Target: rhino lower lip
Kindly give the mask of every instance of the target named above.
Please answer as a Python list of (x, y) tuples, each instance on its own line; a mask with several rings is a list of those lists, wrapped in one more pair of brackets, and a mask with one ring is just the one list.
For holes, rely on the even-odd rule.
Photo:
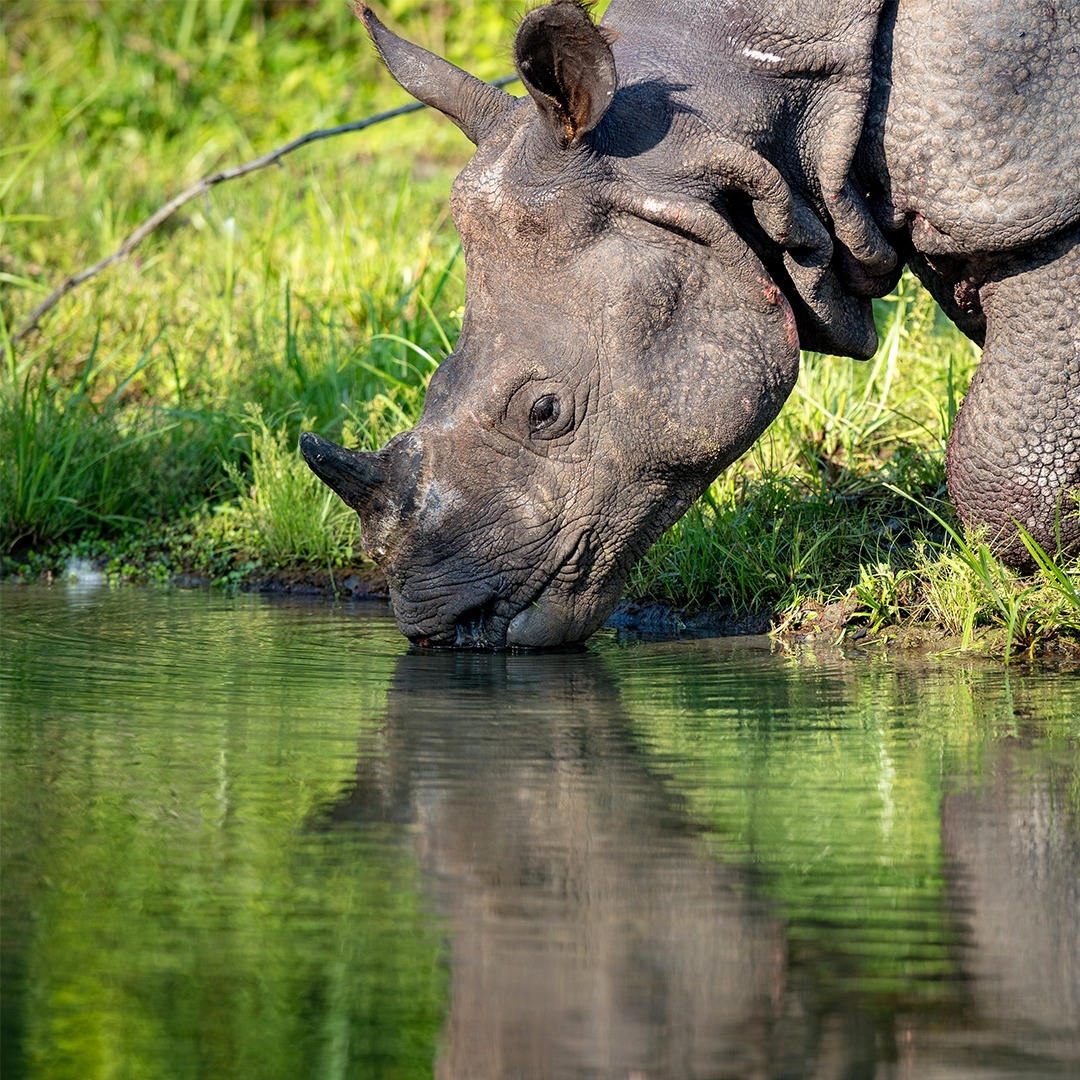
[(543, 585), (526, 604), (510, 606), (498, 597), (493, 597), (481, 604), (475, 605), (456, 617), (447, 630), (430, 634), (408, 636), (414, 645), (431, 648), (453, 648), (479, 650), (500, 650), (507, 647), (507, 631), (514, 618), (532, 606), (545, 589)]

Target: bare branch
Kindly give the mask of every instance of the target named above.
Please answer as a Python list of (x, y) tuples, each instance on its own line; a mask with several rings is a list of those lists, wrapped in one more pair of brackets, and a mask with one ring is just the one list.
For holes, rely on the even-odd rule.
[[(286, 155), (308, 144), (347, 133), (360, 131), (379, 123), (427, 108), (422, 102), (413, 102), (360, 120), (309, 132), (255, 159), (235, 167), (207, 176), (166, 203), (134, 230), (115, 251), (98, 262), (67, 278), (33, 309), (11, 339), (16, 344), (38, 326), (42, 318), (66, 295), (82, 284), (128, 256), (142, 241), (180, 208), (220, 183), (248, 175), (276, 163)], [(495, 80), (491, 85), (504, 86), (517, 79), (517, 75), (508, 75)]]

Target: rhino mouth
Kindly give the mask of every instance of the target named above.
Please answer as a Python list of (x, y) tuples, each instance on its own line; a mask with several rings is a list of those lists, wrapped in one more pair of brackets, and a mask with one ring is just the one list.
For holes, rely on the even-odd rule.
[(493, 597), (468, 609), (451, 620), (445, 630), (429, 632), (418, 630), (405, 633), (412, 644), (426, 648), (450, 648), (484, 650), (498, 650), (506, 647), (506, 632), (512, 617), (498, 614), (499, 600)]
[(504, 648), (506, 644), (506, 634), (510, 619), (497, 613), (495, 601), (490, 601), (468, 611), (458, 618), (455, 629), (454, 646), (458, 648), (487, 649)]
[[(575, 570), (572, 580), (578, 580), (576, 573), (585, 569), (588, 540), (585, 533), (575, 537), (553, 572), (546, 572), (513, 599), (507, 598), (495, 586), (478, 600), (474, 597), (461, 613), (446, 619), (442, 627), (428, 630), (419, 619), (413, 627), (399, 626), (411, 643), (420, 647), (470, 649), (495, 651), (510, 648), (547, 648), (566, 643), (565, 635), (571, 632), (579, 621), (570, 595), (563, 595), (559, 585), (571, 568)], [(395, 609), (399, 609), (399, 598), (394, 598)]]

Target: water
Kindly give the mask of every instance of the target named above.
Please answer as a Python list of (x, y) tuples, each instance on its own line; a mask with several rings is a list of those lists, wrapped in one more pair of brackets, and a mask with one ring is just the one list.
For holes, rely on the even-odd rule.
[(478, 655), (409, 651), (382, 609), (177, 592), (118, 590), (83, 581), (50, 589), (2, 587), (3, 1069), (4, 1078), (485, 1078), (1074, 1077), (1080, 1074), (1080, 685), (1077, 668), (1005, 668), (992, 662), (785, 651), (763, 639), (626, 644), (603, 634), (585, 650), (555, 655)]

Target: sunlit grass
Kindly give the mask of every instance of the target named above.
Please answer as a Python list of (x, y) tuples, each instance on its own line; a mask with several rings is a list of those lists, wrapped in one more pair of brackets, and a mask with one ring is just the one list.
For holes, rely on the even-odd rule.
[[(454, 128), (434, 117), (305, 150), (273, 172), (216, 189), (206, 202), (192, 204), (144, 243), (134, 257), (65, 298), (38, 333), (13, 346), (10, 335), (48, 286), (106, 254), (167, 198), (213, 168), (235, 163), (313, 127), (354, 118), (403, 97), (383, 74), (362, 30), (345, 5), (182, 4), (89, 6), (16, 2), (6, 5), (0, 40), (6, 81), (4, 128), (15, 133), (0, 158), (0, 331), (6, 367), (0, 391), (5, 443), (2, 548), (9, 552), (82, 535), (88, 528), (112, 534), (231, 492), (225, 465), (253, 468), (243, 420), (248, 402), (258, 402), (270, 427), (286, 425), (293, 442), (305, 415), (316, 429), (335, 436), (378, 403), (378, 423), (356, 435), (365, 445), (386, 432), (394, 400), (398, 425), (412, 416), (431, 365), (418, 364), (415, 350), (445, 356), (462, 290), (458, 240), (447, 220), (446, 191), (469, 146)], [(457, 50), (477, 45), (481, 68), (498, 60), (482, 43), (504, 27), (502, 13), (479, 3), (451, 27)], [(131, 499), (134, 487), (168, 489), (168, 499)], [(419, 35), (449, 29), (424, 24)]]

